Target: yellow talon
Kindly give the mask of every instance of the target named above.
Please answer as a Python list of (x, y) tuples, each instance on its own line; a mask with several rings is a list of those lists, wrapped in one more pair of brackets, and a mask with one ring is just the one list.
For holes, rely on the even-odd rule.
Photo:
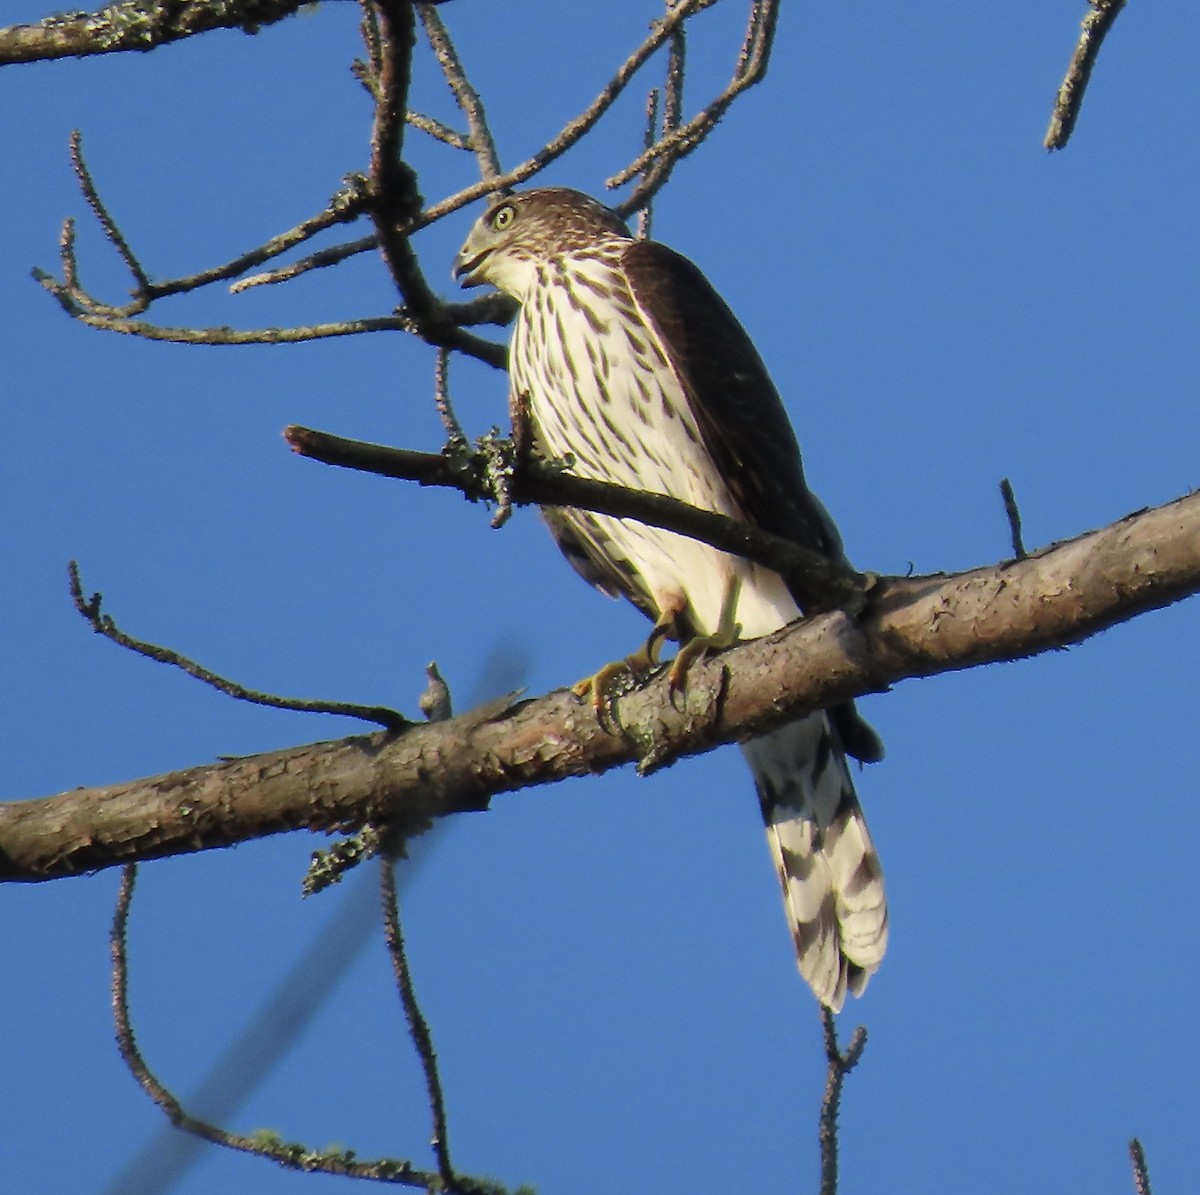
[(729, 578), (723, 599), (717, 629), (713, 634), (695, 636), (682, 645), (671, 665), (668, 682), (671, 698), (685, 687), (687, 670), (709, 650), (723, 650), (735, 644), (740, 639), (741, 625), (735, 621), (737, 604), (740, 592), (741, 578), (735, 575)]
[(638, 682), (659, 666), (662, 643), (675, 631), (675, 615), (662, 615), (654, 626), (642, 647), (624, 659), (609, 663), (592, 676), (583, 679), (572, 686), (572, 690), (580, 699), (591, 693), (592, 705), (600, 725), (610, 734), (621, 728), (614, 704), (618, 697), (634, 688)]
[[(679, 635), (678, 611), (661, 614), (643, 646), (626, 658), (607, 664), (595, 674), (576, 683), (571, 690), (582, 699), (589, 694), (598, 722), (609, 734), (621, 730), (616, 708), (616, 699), (631, 690), (659, 665), (662, 646), (665, 640)], [(682, 645), (670, 666), (669, 691), (672, 697), (685, 687), (687, 670), (709, 650), (721, 650), (733, 645), (740, 637), (741, 627), (735, 620), (741, 581), (738, 576), (730, 576), (724, 593), (717, 629), (711, 634), (694, 636)]]

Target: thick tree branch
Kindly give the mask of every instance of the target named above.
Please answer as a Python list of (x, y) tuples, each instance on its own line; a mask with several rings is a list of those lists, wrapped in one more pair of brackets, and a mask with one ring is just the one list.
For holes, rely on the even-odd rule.
[(1027, 656), (1081, 640), (1098, 631), (1200, 591), (1200, 494), (1194, 494), (1017, 561), (950, 576), (881, 579), (872, 591), (870, 606), (857, 621), (838, 611), (796, 624), (693, 666), (683, 707), (672, 707), (664, 674), (616, 702), (625, 737), (606, 734), (586, 705), (567, 689), (501, 710), (480, 710), (445, 722), (301, 747), (142, 780), (0, 806), (0, 880), (41, 881), (127, 862), (196, 851), (294, 829), (330, 830), (372, 821), (409, 835), (448, 813), (486, 808), (494, 795), (636, 761), (656, 765), (767, 729), (798, 714), (916, 677)]
[(220, 28), (241, 29), (248, 34), (292, 14), (309, 0), (175, 0), (170, 4), (157, 0), (125, 0), (91, 12), (74, 12), (51, 15), (37, 24), (0, 27), (0, 64), (78, 57), (133, 50), (145, 52), (171, 42)]

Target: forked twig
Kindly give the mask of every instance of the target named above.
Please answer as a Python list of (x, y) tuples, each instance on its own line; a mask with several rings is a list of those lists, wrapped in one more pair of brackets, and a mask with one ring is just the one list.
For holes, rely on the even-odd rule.
[[(76, 260), (73, 223), (65, 223), (61, 243), (62, 280), (35, 269), (35, 276), (70, 316), (90, 326), (159, 341), (211, 345), (284, 344), (383, 331), (413, 332), (434, 346), (456, 349), (498, 368), (505, 367), (505, 348), (466, 330), (473, 322), (505, 322), (493, 314), (512, 308), (493, 296), (468, 304), (446, 303), (429, 287), (410, 240), (415, 232), (486, 194), (502, 192), (533, 177), (584, 138), (615, 102), (638, 71), (663, 45), (669, 45), (661, 130), (645, 149), (637, 191), (622, 207), (624, 214), (641, 209), (643, 233), (649, 230), (649, 201), (667, 180), (674, 163), (700, 143), (738, 92), (755, 81), (766, 68), (777, 0), (754, 0), (734, 82), (693, 121), (681, 126), (686, 22), (717, 0), (675, 0), (590, 103), (531, 156), (504, 173), (481, 98), (472, 85), (440, 13), (431, 3), (413, 7), (402, 0), (361, 0), (367, 60), (354, 68), (376, 102), (369, 176), (351, 174), (324, 210), (254, 249), (220, 265), (155, 283), (103, 201), (83, 157), (79, 133), (72, 135), (71, 156), (84, 198), (132, 278), (131, 302), (118, 306), (104, 302), (82, 289)], [(382, 249), (405, 305), (397, 315), (325, 322), (297, 327), (247, 329), (164, 326), (139, 318), (155, 300), (227, 281), (234, 293), (270, 283), (288, 281), (376, 248)], [(423, 209), (414, 174), (401, 157), (405, 123), (420, 127), (448, 144), (473, 150), (481, 180)], [(417, 17), (468, 127), (465, 135), (406, 108)], [(369, 212), (377, 222), (375, 234), (319, 250), (298, 261), (256, 273), (249, 273), (337, 224), (354, 220)]]
[(650, 33), (630, 55), (587, 107), (567, 124), (540, 149), (515, 167), (492, 179), (485, 179), (470, 185), (426, 208), (414, 222), (413, 230), (426, 226), (488, 194), (506, 190), (525, 182), (565, 153), (588, 133), (615, 102), (638, 71), (661, 46), (667, 43), (681, 24), (712, 4), (716, 0), (683, 0), (670, 8), (666, 15), (654, 24)]
[(722, 92), (691, 120), (672, 129), (665, 128), (663, 137), (623, 169), (606, 181), (608, 188), (619, 187), (640, 174), (644, 176), (631, 195), (615, 209), (625, 215), (635, 210), (665, 185), (677, 163), (700, 145), (739, 95), (762, 80), (767, 72), (777, 21), (779, 0), (753, 0), (744, 39), (731, 81)]
[(820, 1195), (836, 1195), (838, 1184), (838, 1118), (841, 1096), (845, 1078), (859, 1062), (867, 1041), (867, 1030), (861, 1025), (854, 1031), (849, 1045), (844, 1053), (840, 1051), (837, 1038), (835, 1015), (827, 1007), (822, 1007), (821, 1014), (827, 1063), (827, 1078), (822, 1100), (819, 1122), (819, 1140), (821, 1155)]
[(499, 154), (488, 124), (482, 99), (470, 83), (449, 33), (436, 8), (428, 4), (419, 4), (416, 9), (424, 30), (458, 106), (467, 120), (469, 132), (463, 147), (474, 151), (482, 179), (495, 179), (501, 172)]
[(136, 864), (127, 864), (123, 871), (110, 937), (112, 965), (112, 993), (116, 1038), (121, 1057), (135, 1080), (178, 1129), (227, 1148), (264, 1158), (290, 1169), (348, 1176), (432, 1190), (441, 1176), (414, 1167), (406, 1160), (386, 1159), (364, 1162), (356, 1160), (352, 1151), (330, 1152), (312, 1151), (298, 1143), (285, 1143), (274, 1133), (260, 1132), (248, 1137), (226, 1131), (190, 1114), (149, 1068), (137, 1044), (129, 1011), (127, 935), (128, 919), (137, 872)]
[(111, 242), (137, 284), (134, 294), (136, 299), (142, 298), (149, 289), (150, 285), (148, 277), (100, 197), (82, 155), (82, 136), (80, 130), (74, 129), (69, 136), (69, 153), (72, 165), (85, 200), (95, 216), (106, 237)]

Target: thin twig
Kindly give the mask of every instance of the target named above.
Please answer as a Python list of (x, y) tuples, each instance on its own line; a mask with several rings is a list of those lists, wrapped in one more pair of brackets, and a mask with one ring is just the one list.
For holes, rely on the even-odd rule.
[[(79, 135), (76, 131), (70, 139), (70, 154), (85, 200), (97, 218), (107, 238), (114, 246), (134, 278), (136, 285), (131, 303), (119, 306), (102, 303), (82, 290), (74, 257), (73, 223), (69, 242), (59, 242), (64, 281), (60, 284), (42, 270), (33, 269), (34, 277), (58, 297), (70, 314), (81, 317), (85, 312), (118, 320), (140, 314), (155, 300), (198, 289), (216, 282), (234, 278), (257, 265), (287, 252), (334, 225), (356, 219), (363, 209), (366, 199), (359, 181), (352, 177), (331, 199), (326, 209), (231, 261), (193, 274), (156, 283), (151, 282), (103, 202), (81, 154)], [(114, 325), (94, 323), (120, 332), (130, 329)]]
[(650, 34), (622, 64), (609, 82), (580, 114), (564, 125), (560, 132), (529, 158), (499, 176), (472, 184), (428, 207), (417, 216), (412, 225), (412, 232), (426, 226), (490, 193), (501, 192), (526, 181), (559, 157), (586, 135), (609, 109), (644, 63), (670, 38), (677, 27), (703, 9), (711, 6), (714, 0), (683, 0), (654, 25)]
[(663, 108), (662, 130), (664, 134), (671, 134), (679, 127), (682, 120), (686, 63), (686, 27), (681, 25), (673, 31), (669, 49), (665, 83), (665, 100)]
[[(495, 367), (504, 368), (506, 349), (463, 330), (476, 305), (446, 304), (429, 288), (409, 239), (417, 231), (487, 193), (502, 192), (536, 174), (583, 138), (609, 109), (639, 69), (664, 44), (669, 43), (666, 116), (653, 160), (629, 208), (644, 207), (666, 180), (676, 158), (697, 145), (708, 130), (693, 130), (692, 141), (663, 149), (665, 139), (688, 130), (676, 128), (682, 93), (684, 23), (716, 0), (682, 0), (668, 5), (667, 11), (587, 107), (535, 153), (512, 170), (503, 174), (481, 99), (471, 85), (442, 19), (431, 3), (417, 6), (427, 37), (470, 129), (466, 139), (478, 160), (482, 180), (422, 210), (413, 171), (400, 159), (415, 25), (412, 6), (402, 0), (363, 0), (363, 31), (369, 62), (356, 68), (377, 102), (370, 177), (351, 176), (325, 210), (229, 262), (183, 277), (153, 283), (99, 197), (75, 142), (72, 149), (84, 195), (135, 281), (134, 301), (120, 306), (103, 303), (80, 288), (71, 227), (64, 229), (62, 283), (37, 270), (34, 274), (73, 318), (93, 327), (154, 340), (220, 345), (289, 343), (382, 330), (414, 332), (432, 345), (460, 350)], [(335, 322), (295, 328), (239, 330), (165, 327), (135, 318), (157, 299), (233, 279), (233, 292), (290, 279), (381, 247), (405, 302), (395, 318)], [(376, 221), (376, 235), (326, 249), (288, 266), (247, 277), (241, 276), (336, 224), (356, 219), (368, 208)], [(748, 79), (765, 61), (772, 4), (757, 0), (740, 59)], [(413, 121), (453, 144), (463, 143), (463, 137), (418, 115)], [(715, 122), (717, 107), (697, 119)], [(716, 101), (721, 112), (731, 98)]]
[(1073, 132), (1101, 45), (1125, 4), (1125, 0), (1089, 0), (1090, 8), (1082, 23), (1080, 36), (1063, 81), (1056, 95), (1049, 125), (1044, 140), (1044, 146), (1051, 151), (1063, 148)]
[(238, 280), (230, 285), (230, 293), (237, 293), (256, 286), (288, 281), (310, 271), (334, 266), (355, 255), (374, 250), (377, 246), (377, 238), (372, 234), (365, 237), (318, 251), (289, 265)]
[[(568, 506), (622, 518), (631, 518), (706, 542), (714, 547), (767, 565), (782, 575), (804, 598), (803, 606), (809, 613), (836, 608), (857, 609), (872, 579), (821, 554), (758, 528), (662, 495), (571, 475), (531, 460), (512, 474), (510, 495), (513, 503)], [(455, 487), (474, 500), (497, 500), (485, 477), (484, 464), (473, 454), (431, 454), (364, 443), (297, 426), (289, 426), (283, 434), (294, 451), (324, 463), (429, 485)]]
[[(76, 226), (73, 217), (64, 220), (59, 239), (59, 254), (64, 280), (64, 287), (77, 289), (79, 285), (77, 258), (75, 250)], [(32, 273), (39, 282), (48, 277), (35, 268)]]
[(1151, 1195), (1151, 1189), (1147, 1164), (1143, 1148), (1139, 1139), (1135, 1137), (1129, 1142), (1129, 1149), (1134, 1177), (1136, 1195)]
[[(642, 145), (647, 148), (654, 143), (657, 131), (660, 89), (656, 87), (650, 90), (647, 97), (646, 112), (646, 125)], [(636, 237), (642, 241), (650, 238), (652, 224), (652, 200), (648, 200), (639, 210), (636, 231)]]
[(456, 1190), (459, 1184), (451, 1162), (444, 1096), (434, 1048), (429, 1028), (416, 999), (401, 926), (393, 860), (386, 857), (380, 860), (380, 890), (385, 939), (409, 1032), (422, 1067), (432, 1118), (431, 1142), (441, 1180), (449, 1190)]
[(468, 443), (467, 438), (453, 408), (449, 394), (448, 377), (449, 351), (442, 346), (436, 350), (434, 377), (435, 404), (448, 438), (448, 445), (452, 451), (464, 449)]
[(629, 197), (615, 208), (623, 215), (635, 210), (666, 183), (676, 164), (700, 145), (739, 95), (762, 80), (767, 73), (778, 13), (778, 0), (755, 0), (751, 8), (745, 36), (732, 79), (725, 89), (692, 120), (664, 134), (660, 140), (605, 183), (610, 189), (618, 187), (640, 174), (646, 175)]
[[(53, 295), (68, 314), (86, 325), (151, 340), (204, 345), (285, 344), (383, 331), (407, 331), (411, 323), (401, 316), (373, 317), (294, 327), (251, 329), (237, 329), (226, 326), (207, 328), (161, 326), (144, 321), (104, 313), (93, 308), (81, 306), (72, 290), (36, 269), (33, 277)], [(499, 345), (475, 337), (481, 350), (471, 355), (479, 355), (490, 363)]]
[[(413, 332), (417, 330), (413, 319), (405, 314), (383, 317), (371, 317), (304, 326), (256, 329), (171, 327), (125, 317), (85, 297), (74, 280), (73, 225), (69, 220), (65, 225), (61, 243), (66, 281), (61, 282), (35, 267), (32, 275), (58, 302), (71, 317), (88, 326), (150, 340), (216, 346), (234, 346), (252, 344), (285, 344), (387, 331)], [(505, 369), (507, 354), (505, 346), (470, 333), (455, 325), (455, 335), (445, 338), (448, 345), (497, 369)], [(456, 312), (478, 311), (478, 323), (508, 322), (504, 314), (512, 303), (485, 295), (483, 300), (470, 304), (442, 304), (442, 311), (446, 321), (453, 326)]]
[(273, 1134), (262, 1132), (249, 1137), (231, 1133), (187, 1113), (180, 1102), (158, 1079), (146, 1063), (136, 1042), (129, 1011), (128, 988), (127, 925), (136, 876), (136, 864), (124, 866), (110, 937), (112, 964), (112, 994), (117, 1045), (122, 1058), (135, 1080), (177, 1128), (218, 1145), (268, 1159), (292, 1170), (342, 1175), (433, 1190), (441, 1176), (415, 1169), (407, 1160), (381, 1159), (371, 1162), (356, 1161), (352, 1151), (332, 1152), (311, 1151), (302, 1145), (284, 1142)]
[(819, 1140), (821, 1155), (820, 1195), (836, 1195), (838, 1184), (838, 1118), (842, 1090), (846, 1076), (854, 1069), (860, 1059), (867, 1040), (867, 1031), (862, 1025), (856, 1029), (845, 1052), (841, 1052), (838, 1045), (835, 1016), (828, 1008), (822, 1007), (821, 1014), (827, 1063), (827, 1074), (819, 1120)]
[(101, 227), (105, 236), (114, 247), (137, 284), (134, 293), (136, 299), (144, 296), (150, 285), (147, 275), (105, 206), (99, 195), (82, 154), (82, 133), (76, 129), (71, 132), (69, 139), (69, 151), (71, 162), (79, 183), (82, 194)]
[(1023, 542), (1021, 519), (1013, 488), (1008, 478), (1003, 478), (999, 484), (1006, 515), (1009, 525), (1014, 558), (1021, 561), (1026, 558), (1028, 554)]
[(87, 599), (83, 593), (77, 562), (71, 561), (69, 565), (70, 592), (76, 608), (95, 632), (124, 648), (156, 661), (178, 667), (186, 673), (232, 698), (272, 708), (353, 717), (372, 722), (389, 730), (398, 731), (411, 724), (402, 715), (385, 707), (360, 705), (353, 703), (287, 698), (252, 690), (216, 674), (173, 650), (138, 640), (121, 631), (110, 616), (101, 612), (102, 594), (94, 593)]
[(406, 121), (412, 127), (424, 132), (435, 139), (456, 149), (467, 151), (471, 148), (469, 137), (438, 120), (425, 114), (409, 111), (406, 115)]
[(501, 174), (501, 166), (497, 148), (488, 124), (482, 99), (470, 83), (449, 33), (435, 7), (430, 4), (417, 4), (417, 12), (427, 37), (457, 103), (467, 120), (469, 131), (464, 147), (472, 149), (476, 157), (481, 176), (485, 180), (494, 179)]

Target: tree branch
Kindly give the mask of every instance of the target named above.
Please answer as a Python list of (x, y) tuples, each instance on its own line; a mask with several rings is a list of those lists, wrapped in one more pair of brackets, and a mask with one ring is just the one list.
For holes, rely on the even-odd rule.
[(53, 15), (36, 24), (0, 27), (0, 64), (80, 57), (134, 50), (144, 52), (168, 43), (220, 28), (238, 29), (253, 35), (260, 28), (293, 14), (309, 0), (177, 0), (167, 5), (160, 0), (129, 0), (108, 5), (94, 12), (76, 12)]
[[(809, 613), (845, 607), (857, 610), (871, 581), (848, 566), (762, 529), (662, 495), (574, 475), (529, 458), (505, 477), (506, 497), (512, 503), (575, 507), (621, 518), (632, 518), (697, 539), (724, 551), (768, 565), (794, 585)], [(325, 463), (432, 486), (454, 487), (473, 500), (504, 500), (497, 492), (489, 453), (471, 453), (464, 440), (452, 441), (445, 452), (433, 454), (354, 441), (294, 425), (285, 429), (285, 438), (294, 451)]]
[(840, 611), (804, 621), (693, 666), (682, 706), (671, 705), (668, 677), (660, 673), (643, 688), (616, 699), (620, 724), (632, 730), (627, 738), (607, 734), (573, 692), (565, 689), (502, 709), (481, 709), (449, 721), (300, 747), (147, 779), (0, 806), (0, 881), (41, 881), (137, 860), (187, 853), (301, 828), (326, 831), (373, 822), (411, 836), (442, 815), (486, 808), (494, 795), (641, 760), (646, 768), (749, 736), (813, 710), (911, 678), (1028, 656), (1082, 640), (1097, 631), (1200, 591), (1200, 494), (1193, 494), (1016, 561), (950, 576), (880, 579), (870, 593), (870, 606), (857, 621)]
[(1064, 148), (1074, 129), (1095, 63), (1104, 40), (1125, 4), (1125, 0), (1089, 0), (1090, 8), (1082, 23), (1080, 36), (1063, 81), (1056, 95), (1051, 118), (1043, 144), (1050, 151)]
[[(189, 1113), (176, 1096), (164, 1085), (147, 1064), (136, 1041), (129, 1007), (128, 919), (136, 878), (136, 865), (130, 864), (124, 870), (110, 936), (112, 967), (112, 998), (118, 1050), (136, 1082), (176, 1127), (198, 1139), (271, 1161), (285, 1168), (307, 1173), (325, 1173), (433, 1191), (441, 1177), (417, 1168), (405, 1159), (383, 1158), (367, 1162), (359, 1161), (352, 1150), (313, 1150), (299, 1142), (285, 1142), (272, 1131), (260, 1131), (251, 1137), (231, 1132)], [(456, 1185), (441, 1188), (466, 1195), (507, 1195), (504, 1187), (455, 1175)]]
[(1142, 1145), (1139, 1139), (1135, 1137), (1129, 1143), (1129, 1150), (1133, 1171), (1135, 1195), (1151, 1195), (1151, 1190), (1146, 1159)]
[(829, 1009), (822, 1006), (821, 1015), (827, 1063), (826, 1083), (821, 1103), (818, 1128), (818, 1137), (821, 1150), (821, 1174), (819, 1195), (838, 1195), (838, 1174), (839, 1134), (838, 1118), (845, 1079), (860, 1060), (867, 1041), (867, 1030), (861, 1025), (854, 1031), (849, 1045), (844, 1052), (840, 1049), (837, 1036), (835, 1014)]

